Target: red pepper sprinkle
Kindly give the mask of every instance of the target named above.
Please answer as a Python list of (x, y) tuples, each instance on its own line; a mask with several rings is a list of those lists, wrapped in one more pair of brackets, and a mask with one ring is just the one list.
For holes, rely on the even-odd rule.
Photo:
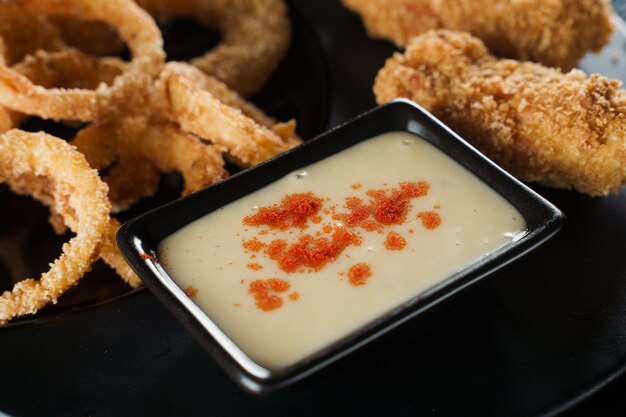
[(308, 219), (316, 215), (321, 208), (322, 204), (322, 200), (316, 197), (310, 193), (296, 193), (288, 195), (283, 199), (280, 205), (275, 205), (268, 207), (261, 207), (255, 215), (244, 217), (244, 224), (251, 226), (256, 226), (265, 225), (273, 229), (287, 230), (290, 226), (301, 228), (305, 228)]
[(350, 284), (354, 286), (361, 286), (366, 284), (366, 280), (372, 275), (370, 266), (366, 263), (359, 263), (354, 265), (349, 269), (348, 274)]
[(263, 266), (257, 263), (249, 263), (245, 266), (250, 269), (256, 271), (257, 271), (263, 268)]
[(387, 250), (401, 250), (405, 248), (407, 243), (405, 238), (396, 232), (390, 231), (387, 236), (384, 245)]
[(284, 251), (287, 246), (286, 240), (282, 239), (274, 239), (269, 245), (265, 253), (269, 256), (271, 260), (278, 260)]
[(289, 282), (276, 278), (270, 278), (265, 280), (256, 280), (250, 283), (248, 291), (255, 299), (255, 303), (257, 307), (264, 311), (270, 311), (279, 308), (283, 305), (283, 299), (275, 293), (282, 293), (288, 291), (290, 287)]
[(195, 287), (191, 286), (189, 286), (184, 289), (184, 293), (190, 298), (195, 298), (198, 292), (198, 291)]
[[(276, 238), (270, 241), (262, 242), (256, 238), (243, 242), (243, 247), (252, 252), (261, 252), (277, 264), (281, 270), (288, 273), (317, 271), (336, 260), (348, 246), (357, 246), (362, 243), (360, 235), (354, 231), (359, 228), (365, 231), (382, 233), (388, 226), (404, 224), (412, 207), (412, 199), (425, 196), (429, 193), (430, 185), (424, 181), (402, 182), (392, 189), (385, 184), (383, 189), (366, 190), (367, 201), (357, 196), (347, 196), (343, 207), (346, 211), (342, 213), (335, 204), (322, 207), (322, 202), (330, 199), (317, 197), (312, 193), (296, 193), (285, 196), (279, 204), (260, 208), (254, 215), (246, 216), (242, 222), (247, 226), (265, 226), (269, 229), (259, 230), (257, 236), (267, 235), (269, 230)], [(283, 299), (279, 294), (288, 291), (290, 284), (277, 278), (264, 280), (255, 280), (249, 284), (249, 293), (254, 296), (257, 307), (265, 311), (270, 311), (283, 306)], [(350, 284), (356, 286), (365, 285), (368, 278), (372, 275), (370, 266), (366, 263), (359, 263), (352, 266), (347, 273)], [(391, 230), (385, 238), (385, 247), (389, 250), (403, 250), (407, 244), (406, 238)], [(441, 219), (438, 214), (428, 211), (418, 215), (426, 229), (433, 229), (439, 226)], [(301, 231), (309, 227), (308, 222), (321, 225), (314, 233), (305, 234)], [(287, 235), (294, 235), (289, 241), (278, 236), (273, 230), (284, 230)], [(339, 223), (334, 226), (330, 224), (319, 224), (323, 222), (322, 214)], [(253, 262), (246, 265), (253, 271), (262, 269), (262, 265)], [(286, 296), (295, 301), (301, 296), (298, 292), (292, 292)], [(351, 189), (358, 190), (362, 189), (362, 184), (352, 184)], [(257, 255), (248, 254), (251, 260)], [(414, 229), (409, 229), (408, 233), (414, 233)], [(339, 276), (347, 274), (340, 271)]]
[(421, 219), (423, 227), (427, 229), (431, 230), (435, 229), (440, 226), (441, 222), (441, 218), (438, 213), (430, 211), (425, 211), (418, 213), (417, 218)]
[(406, 182), (400, 183), (398, 188), (394, 188), (389, 190), (383, 189), (366, 191), (366, 195), (370, 197), (370, 202), (366, 205), (360, 197), (347, 197), (345, 205), (349, 212), (333, 215), (333, 219), (344, 222), (349, 227), (360, 227), (367, 231), (381, 231), (384, 226), (395, 224), (403, 224), (411, 207), (410, 200), (427, 195), (430, 187), (427, 182), (422, 181), (418, 182)]
[(331, 239), (324, 237), (317, 237), (307, 234), (299, 237), (298, 241), (287, 247), (286, 241), (279, 239), (272, 241), (269, 246), (267, 252), (271, 259), (277, 261), (279, 268), (286, 272), (296, 272), (305, 269), (316, 271), (322, 269), (327, 263), (332, 262), (350, 245), (358, 246), (361, 242), (360, 238), (355, 234), (344, 228), (336, 227)]
[(244, 249), (245, 248), (253, 252), (258, 252), (262, 249), (266, 247), (266, 244), (262, 242), (255, 237), (253, 239), (246, 241), (243, 242)]

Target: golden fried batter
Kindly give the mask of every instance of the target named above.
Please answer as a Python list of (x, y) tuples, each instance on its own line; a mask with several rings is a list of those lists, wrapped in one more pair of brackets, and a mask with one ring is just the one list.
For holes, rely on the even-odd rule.
[(247, 96), (259, 92), (265, 83), (281, 62), (289, 47), (291, 30), (287, 7), (283, 0), (136, 0), (139, 5), (160, 21), (182, 17), (193, 18), (205, 26), (218, 29), (221, 33), (221, 42), (214, 48), (203, 55), (192, 60), (192, 64), (206, 73), (215, 77), (243, 96)]
[(403, 46), (412, 37), (433, 29), (450, 29), (469, 32), (482, 39), (490, 50), (498, 56), (534, 61), (568, 70), (574, 67), (579, 59), (589, 50), (599, 51), (608, 41), (613, 29), (610, 19), (612, 12), (609, 0), (419, 0), (342, 0), (347, 7), (361, 15), (371, 37), (389, 39), (399, 46)]
[(408, 44), (405, 54), (396, 53), (378, 74), (374, 88), (378, 103), (383, 103), (398, 97), (408, 98), (420, 104), (506, 169), (521, 179), (559, 188), (572, 188), (593, 196), (616, 193), (626, 178), (626, 92), (619, 90), (620, 82), (597, 75), (586, 76), (582, 71), (574, 70), (566, 74), (537, 64), (497, 59), (490, 55), (482, 42), (468, 34), (441, 30), (429, 32), (414, 39)]

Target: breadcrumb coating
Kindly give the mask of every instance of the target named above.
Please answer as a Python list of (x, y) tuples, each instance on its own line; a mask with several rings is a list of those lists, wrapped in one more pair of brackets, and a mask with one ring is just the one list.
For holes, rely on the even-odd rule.
[(413, 37), (432, 29), (448, 29), (468, 32), (480, 38), (495, 55), (505, 57), (538, 62), (565, 70), (573, 68), (581, 57), (590, 50), (598, 51), (609, 41), (613, 28), (611, 21), (612, 9), (609, 0), (342, 0), (347, 7), (361, 15), (370, 37), (387, 39), (402, 47)]
[(626, 92), (619, 89), (621, 83), (595, 74), (587, 77), (580, 69), (565, 73), (533, 63), (497, 59), (490, 55), (482, 41), (465, 33), (441, 30), (429, 32), (410, 41), (404, 54), (397, 53), (388, 60), (375, 79), (374, 91), (378, 102), (383, 103), (398, 97), (404, 97), (419, 103), (500, 165), (522, 180), (536, 182), (549, 187), (572, 189), (594, 196), (617, 193), (626, 178)]

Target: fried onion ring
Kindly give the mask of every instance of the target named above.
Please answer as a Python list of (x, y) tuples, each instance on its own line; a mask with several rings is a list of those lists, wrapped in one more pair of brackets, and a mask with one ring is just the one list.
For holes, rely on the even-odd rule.
[(117, 58), (97, 58), (72, 48), (56, 52), (40, 51), (28, 56), (21, 62), (13, 66), (13, 70), (23, 75), (36, 84), (49, 89), (54, 88), (92, 89), (98, 88), (101, 84), (112, 85), (116, 77), (124, 72), (128, 64)]
[(14, 116), (13, 115), (14, 113), (0, 106), (0, 134), (5, 132), (9, 130), (15, 126)]
[[(26, 76), (33, 82), (46, 88), (95, 88), (102, 83), (111, 84), (117, 75), (123, 72), (127, 64), (116, 58), (105, 58), (99, 59), (83, 53), (77, 50), (69, 48), (60, 51), (52, 52), (40, 50), (28, 56), (21, 62), (13, 66), (14, 70)], [(18, 126), (28, 116), (0, 106), (0, 134)]]
[(20, 112), (45, 118), (87, 121), (106, 118), (123, 110), (144, 104), (147, 99), (145, 92), (159, 74), (164, 58), (161, 34), (150, 16), (130, 0), (112, 0), (102, 1), (80, 0), (4, 0), (5, 3), (19, 4), (24, 12), (34, 16), (59, 14), (104, 22), (117, 29), (122, 39), (127, 43), (133, 58), (122, 74), (118, 76), (110, 86), (102, 84), (93, 90), (74, 88), (47, 88), (35, 85), (30, 79), (4, 64), (0, 62), (0, 104)]
[(242, 95), (246, 96), (258, 92), (281, 62), (289, 46), (290, 40), (290, 27), (286, 6), (283, 0), (137, 0), (138, 4), (160, 21), (176, 18), (186, 17), (198, 20), (202, 24), (219, 30), (223, 36), (220, 44), (206, 54), (190, 62), (206, 73), (217, 78)]
[[(103, 180), (110, 185), (109, 197), (113, 206), (113, 211), (123, 211), (141, 198), (153, 195), (157, 189), (161, 172), (181, 171), (184, 182), (183, 194), (191, 193), (223, 179), (227, 174), (223, 167), (224, 163), (219, 148), (204, 144), (195, 137), (182, 131), (172, 123), (164, 121), (156, 122), (140, 117), (117, 120), (110, 123), (93, 125), (80, 131), (72, 143), (83, 153), (94, 168), (98, 169), (109, 168), (115, 163)], [(103, 260), (110, 266), (132, 287), (141, 286), (141, 281), (124, 260), (119, 251), (115, 242), (115, 235), (120, 225), (116, 220), (112, 218), (100, 255)]]
[[(214, 93), (224, 96), (224, 89), (215, 89), (216, 82), (197, 69), (187, 64), (173, 62), (167, 64), (158, 83), (165, 117), (180, 124), (181, 128), (226, 149), (239, 165), (245, 167), (259, 163), (287, 150), (300, 142), (293, 132), (293, 124), (281, 124), (269, 129), (243, 114), (241, 110), (224, 104)], [(260, 119), (264, 122), (272, 123), (267, 117)]]
[(0, 43), (0, 62), (4, 62), (5, 65), (12, 65), (20, 61), (26, 56), (33, 53), (38, 50), (47, 50), (52, 51), (62, 49), (65, 45), (62, 40), (58, 28), (49, 22), (45, 16), (33, 15), (24, 12), (19, 2), (11, 1), (0, 1), (0, 37), (2, 40)]
[[(42, 274), (39, 280), (28, 278), (14, 285), (13, 290), (4, 292), (0, 297), (0, 323), (27, 314), (33, 314), (39, 309), (50, 303), (56, 303), (58, 297), (75, 284), (91, 266), (92, 262), (97, 259), (104, 234), (109, 224), (109, 212), (110, 208), (107, 198), (107, 187), (99, 178), (97, 172), (90, 168), (84, 157), (64, 141), (43, 133), (27, 133), (16, 129), (0, 135), (0, 182), (6, 182), (14, 192), (30, 195), (49, 206), (54, 213), (58, 213), (76, 235), (63, 245), (63, 253), (51, 265), (49, 271)], [(31, 183), (36, 185), (29, 187)]]
[(111, 218), (109, 224), (108, 230), (104, 237), (102, 247), (100, 251), (100, 258), (116, 272), (127, 284), (133, 288), (136, 288), (142, 285), (142, 281), (135, 273), (129, 265), (124, 259), (119, 250), (116, 243), (116, 236), (117, 232), (121, 226), (117, 219)]
[(81, 51), (91, 55), (102, 56), (116, 55), (124, 50), (124, 44), (117, 34), (115, 30), (106, 24), (100, 21), (90, 20), (81, 20), (65, 16), (54, 15), (49, 18), (50, 22), (58, 28), (62, 40), (67, 46), (79, 49)]
[(239, 110), (246, 116), (250, 118), (260, 125), (269, 128), (291, 147), (300, 144), (302, 140), (295, 134), (296, 123), (294, 119), (286, 122), (278, 122), (273, 118), (264, 113), (260, 108), (242, 98), (239, 94), (229, 88), (226, 84), (211, 76), (203, 76), (196, 72), (195, 81), (200, 88), (210, 93), (216, 98), (224, 104)]
[(154, 195), (158, 185), (159, 176), (153, 173), (180, 171), (184, 182), (183, 195), (196, 191), (225, 178), (226, 174), (220, 149), (202, 142), (193, 135), (183, 132), (175, 124), (165, 121), (155, 121), (140, 117), (132, 117), (90, 126), (80, 131), (72, 142), (86, 157), (93, 168), (100, 169), (110, 168), (108, 174), (103, 178), (110, 186), (109, 197), (112, 203), (114, 212), (124, 210), (141, 198)]

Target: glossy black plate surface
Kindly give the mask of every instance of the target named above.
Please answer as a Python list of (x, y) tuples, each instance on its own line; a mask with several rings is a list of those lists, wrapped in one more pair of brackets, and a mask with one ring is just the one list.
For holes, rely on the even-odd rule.
[[(252, 398), (235, 385), (200, 346), (147, 290), (58, 320), (0, 330), (0, 411), (14, 416), (134, 416), (138, 415), (291, 416), (435, 416), (466, 417), (551, 416), (581, 399), (624, 370), (626, 358), (626, 189), (620, 195), (596, 200), (572, 192), (534, 188), (558, 206), (569, 220), (558, 236), (532, 254), (414, 321), (406, 330), (387, 337), (313, 379), (299, 389), (263, 399)], [(337, 0), (294, 1), (320, 36), (330, 70), (332, 90), (330, 126), (334, 126), (374, 106), (371, 88), (373, 77), (394, 48), (385, 42), (368, 40), (358, 18), (343, 9)], [(624, 417), (626, 384), (623, 376), (616, 386), (566, 416)], [(623, 53), (625, 44), (620, 40), (614, 49)], [(299, 76), (302, 83), (312, 83), (307, 77)]]

